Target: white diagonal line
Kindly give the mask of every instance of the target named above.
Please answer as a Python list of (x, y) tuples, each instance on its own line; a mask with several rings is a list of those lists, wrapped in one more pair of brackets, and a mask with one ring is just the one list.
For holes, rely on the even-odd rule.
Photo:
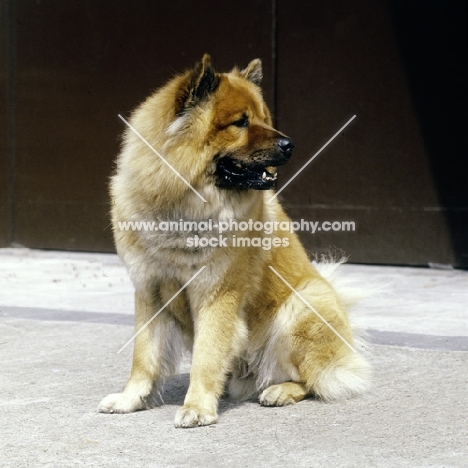
[(340, 128), (340, 130), (333, 135), (329, 141), (318, 150), (295, 174), (289, 180), (289, 181), (284, 184), (281, 189), (276, 192), (266, 203), (269, 203), (281, 193), (300, 173), (320, 154), (340, 133), (347, 126), (356, 118), (355, 114), (344, 126)]
[(292, 291), (298, 296), (301, 301), (321, 319), (323, 323), (335, 333), (354, 353), (358, 353), (351, 344), (336, 330), (332, 327), (316, 309), (305, 300), (299, 292), (295, 289), (271, 266), (268, 267), (288, 286), (288, 288)]
[(164, 306), (149, 319), (132, 337), (118, 352), (117, 355), (124, 349), (152, 322), (172, 301), (192, 282), (207, 266), (202, 266), (195, 275), (190, 278), (179, 290), (167, 301)]
[(157, 155), (176, 175), (205, 203), (208, 201), (179, 173), (153, 146), (124, 118), (119, 113), (118, 116), (137, 136)]

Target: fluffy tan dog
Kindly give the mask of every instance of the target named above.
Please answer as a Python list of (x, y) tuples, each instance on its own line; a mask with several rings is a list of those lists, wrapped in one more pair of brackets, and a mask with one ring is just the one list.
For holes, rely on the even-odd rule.
[[(207, 54), (195, 68), (176, 77), (146, 100), (132, 115), (131, 124), (140, 136), (130, 129), (126, 131), (123, 146), (111, 184), (113, 230), (118, 253), (128, 269), (135, 288), (135, 321), (136, 333), (131, 376), (123, 392), (106, 396), (99, 405), (99, 412), (126, 413), (154, 406), (154, 396), (168, 375), (174, 374), (184, 351), (192, 352), (190, 383), (184, 404), (176, 413), (175, 424), (178, 428), (213, 424), (217, 419), (218, 400), (225, 390), (235, 399), (248, 399), (258, 395), (261, 405), (280, 406), (295, 403), (312, 394), (327, 400), (350, 396), (364, 390), (368, 380), (369, 367), (363, 357), (355, 351), (345, 303), (325, 278), (314, 268), (296, 235), (284, 227), (290, 221), (276, 199), (272, 199), (277, 167), (290, 159), (294, 145), (291, 139), (274, 129), (260, 89), (262, 72), (260, 60), (254, 60), (243, 70), (234, 69), (229, 73), (216, 73)], [(122, 223), (150, 222), (165, 229), (124, 229)], [(274, 232), (252, 228), (253, 223), (275, 227)], [(175, 229), (185, 223), (191, 229)], [(160, 152), (163, 160), (148, 145)]]

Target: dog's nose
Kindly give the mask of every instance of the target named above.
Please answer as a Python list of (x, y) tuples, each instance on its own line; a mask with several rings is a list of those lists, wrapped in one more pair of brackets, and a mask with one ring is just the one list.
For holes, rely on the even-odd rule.
[(285, 153), (291, 153), (294, 147), (294, 143), (292, 139), (285, 137), (281, 137), (277, 140), (277, 144), (281, 151)]

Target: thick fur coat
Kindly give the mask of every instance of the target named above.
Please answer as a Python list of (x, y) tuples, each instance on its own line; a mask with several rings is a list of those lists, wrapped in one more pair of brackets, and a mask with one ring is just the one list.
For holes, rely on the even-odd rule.
[[(130, 119), (131, 126), (139, 132), (127, 130), (111, 183), (112, 217), (116, 248), (130, 275), (135, 288), (135, 333), (133, 363), (130, 378), (123, 392), (107, 396), (100, 404), (99, 412), (124, 413), (153, 407), (154, 398), (167, 376), (173, 374), (186, 349), (192, 353), (190, 383), (184, 404), (176, 413), (175, 424), (178, 428), (212, 424), (217, 420), (218, 399), (226, 391), (231, 397), (242, 400), (257, 397), (263, 406), (280, 406), (297, 402), (312, 394), (327, 400), (351, 396), (364, 390), (368, 384), (369, 366), (355, 348), (345, 303), (332, 286), (312, 265), (296, 234), (284, 228), (270, 235), (262, 231), (230, 229), (224, 233), (229, 245), (200, 247), (190, 243), (195, 235), (213, 239), (219, 238), (219, 230), (214, 227), (203, 232), (174, 230), (124, 230), (119, 222), (211, 221), (215, 224), (234, 221), (290, 222), (277, 199), (271, 200), (277, 167), (292, 157), (293, 141), (273, 128), (270, 115), (261, 93), (261, 61), (253, 60), (245, 70), (235, 69), (228, 73), (216, 73), (206, 55), (195, 68), (175, 77), (137, 108)], [(255, 245), (233, 246), (236, 237), (264, 239), (277, 237), (282, 240), (264, 248)]]

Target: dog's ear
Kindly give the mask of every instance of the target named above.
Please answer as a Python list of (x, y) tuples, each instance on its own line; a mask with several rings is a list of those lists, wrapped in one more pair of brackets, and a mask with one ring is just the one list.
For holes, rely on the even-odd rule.
[(251, 82), (258, 86), (261, 86), (263, 77), (262, 64), (260, 59), (253, 59), (248, 65), (245, 69), (240, 72), (241, 76)]
[(200, 62), (190, 71), (186, 80), (184, 83), (184, 89), (179, 99), (178, 114), (181, 114), (185, 111), (198, 105), (210, 96), (217, 88), (219, 84), (219, 79), (214, 70), (211, 63), (211, 57), (207, 54), (205, 54)]

